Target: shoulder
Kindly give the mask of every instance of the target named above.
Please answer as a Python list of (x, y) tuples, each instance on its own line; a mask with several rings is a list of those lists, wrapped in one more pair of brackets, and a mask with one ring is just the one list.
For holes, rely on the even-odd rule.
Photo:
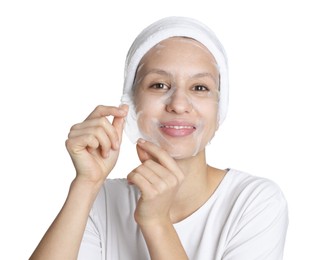
[(287, 214), (287, 202), (285, 197), (279, 185), (272, 180), (265, 178), (249, 174), (248, 173), (232, 169), (227, 173), (228, 181), (228, 186), (232, 191), (232, 195), (238, 210), (241, 211), (242, 217), (247, 215), (256, 213), (267, 212), (272, 215), (276, 215), (278, 214), (286, 216)]
[(257, 176), (241, 171), (234, 169), (230, 169), (226, 176), (227, 176), (228, 180), (228, 185), (239, 194), (243, 194), (243, 195), (268, 197), (273, 196), (284, 199), (283, 193), (280, 187), (274, 181), (270, 179)]
[(281, 259), (288, 223), (288, 219), (287, 202), (279, 186), (273, 181), (269, 179), (256, 176), (243, 172), (235, 170), (230, 170), (227, 174), (227, 184), (231, 191), (228, 196), (232, 199), (231, 210), (228, 216), (228, 227), (227, 231), (228, 239), (226, 248), (224, 254), (225, 259), (233, 259), (240, 255), (240, 259)]

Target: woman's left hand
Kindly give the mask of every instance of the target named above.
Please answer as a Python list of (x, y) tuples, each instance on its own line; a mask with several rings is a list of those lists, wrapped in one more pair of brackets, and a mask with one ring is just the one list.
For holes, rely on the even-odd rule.
[(176, 194), (184, 178), (184, 175), (173, 158), (165, 151), (151, 142), (140, 139), (137, 145), (137, 150), (139, 158), (142, 164), (130, 173), (127, 178), (130, 184), (136, 185), (139, 189), (141, 193), (134, 216), (137, 223), (142, 226), (162, 224), (171, 221), (170, 216), (170, 210)]

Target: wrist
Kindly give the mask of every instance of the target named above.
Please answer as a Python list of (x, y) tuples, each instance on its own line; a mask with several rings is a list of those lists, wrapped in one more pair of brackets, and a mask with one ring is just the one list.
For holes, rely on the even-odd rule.
[(72, 182), (70, 188), (71, 189), (77, 190), (81, 190), (83, 194), (94, 194), (96, 195), (99, 191), (104, 182), (104, 180), (98, 181), (90, 181), (84, 178), (80, 177), (77, 176)]
[(156, 232), (160, 233), (170, 228), (171, 227), (173, 227), (173, 225), (170, 219), (168, 218), (164, 218), (166, 219), (160, 219), (150, 220), (138, 222), (138, 224), (141, 230), (144, 232), (147, 230), (151, 232)]

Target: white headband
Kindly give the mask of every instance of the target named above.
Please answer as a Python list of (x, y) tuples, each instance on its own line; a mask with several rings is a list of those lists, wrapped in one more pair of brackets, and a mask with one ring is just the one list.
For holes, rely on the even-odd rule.
[(123, 95), (121, 101), (123, 103), (129, 103), (132, 98), (132, 89), (138, 65), (142, 58), (150, 49), (163, 40), (172, 37), (179, 36), (192, 38), (203, 44), (212, 54), (217, 62), (220, 75), (220, 97), (218, 111), (219, 109), (219, 126), (223, 122), (227, 114), (228, 98), (228, 71), (227, 58), (223, 47), (212, 30), (200, 22), (192, 18), (184, 17), (172, 16), (157, 21), (145, 28), (137, 37), (134, 41), (129, 50), (126, 58), (124, 74), (124, 84)]

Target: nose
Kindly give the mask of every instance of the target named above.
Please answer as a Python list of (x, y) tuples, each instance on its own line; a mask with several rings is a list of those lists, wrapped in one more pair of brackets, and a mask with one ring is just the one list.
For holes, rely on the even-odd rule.
[(193, 108), (192, 104), (189, 99), (189, 98), (184, 91), (179, 89), (175, 89), (168, 100), (167, 101), (166, 110), (169, 112), (179, 114), (187, 113), (191, 112)]

